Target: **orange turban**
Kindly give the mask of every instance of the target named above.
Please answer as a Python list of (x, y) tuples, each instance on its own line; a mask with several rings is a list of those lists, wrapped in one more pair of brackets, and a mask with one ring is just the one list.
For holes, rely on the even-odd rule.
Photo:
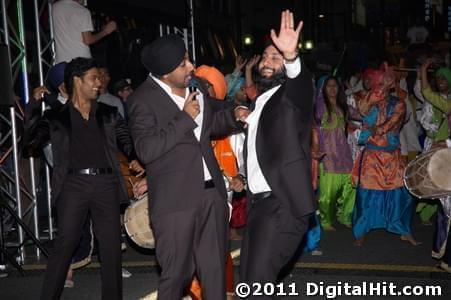
[[(215, 156), (222, 171), (225, 175), (233, 177), (237, 175), (238, 171), (237, 162), (232, 148), (229, 141), (228, 137), (220, 140), (212, 141)], [(216, 98), (222, 100), (225, 98), (227, 91), (227, 84), (224, 75), (216, 68), (205, 65), (201, 65), (196, 69), (194, 73), (195, 75), (208, 81), (212, 86), (216, 94)]]
[(222, 100), (225, 98), (227, 91), (227, 84), (224, 76), (219, 70), (214, 67), (211, 67), (206, 65), (202, 65), (197, 68), (196, 69), (194, 73), (195, 75), (204, 79), (208, 81), (212, 86), (215, 92), (216, 96), (216, 98)]

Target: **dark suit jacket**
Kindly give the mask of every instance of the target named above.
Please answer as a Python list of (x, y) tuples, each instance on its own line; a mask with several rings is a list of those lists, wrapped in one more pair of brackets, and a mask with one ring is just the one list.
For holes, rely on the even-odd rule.
[[(259, 164), (265, 177), (275, 196), (282, 201), (282, 205), (289, 209), (295, 216), (300, 217), (315, 211), (311, 177), (311, 161), (310, 148), (311, 126), (313, 115), (313, 89), (312, 76), (304, 64), (300, 73), (295, 79), (288, 79), (277, 91), (264, 106), (259, 122), (256, 138), (256, 150)], [(245, 161), (247, 161), (247, 153), (245, 153)]]
[(146, 166), (150, 204), (150, 212), (152, 216), (161, 215), (176, 211), (187, 210), (195, 206), (197, 201), (204, 195), (204, 182), (202, 158), (204, 158), (218, 192), (226, 199), (226, 191), (223, 178), (214, 155), (211, 145), (211, 137), (227, 134), (240, 128), (234, 117), (233, 108), (226, 108), (223, 103), (204, 96), (203, 123), (200, 142), (195, 136), (193, 131), (197, 126), (194, 120), (186, 113), (179, 108), (170, 97), (150, 76), (127, 100), (129, 116), (129, 125), (138, 158)]
[[(26, 126), (24, 140), (25, 152), (33, 154), (37, 152), (36, 150), (41, 148), (50, 142), (52, 145), (53, 159), (52, 186), (52, 202), (55, 203), (61, 191), (65, 179), (69, 169), (70, 141), (71, 126), (69, 102), (64, 105), (47, 110), (41, 118), (41, 112), (40, 103), (32, 101), (27, 105), (26, 116)], [(121, 201), (128, 200), (126, 189), (117, 159), (118, 145), (130, 160), (135, 159), (136, 155), (134, 154), (133, 145), (128, 129), (124, 121), (117, 111), (117, 108), (101, 103), (97, 103), (96, 119), (102, 134), (102, 140), (98, 142), (103, 143), (106, 155), (114, 174), (116, 175), (120, 183), (121, 197)]]

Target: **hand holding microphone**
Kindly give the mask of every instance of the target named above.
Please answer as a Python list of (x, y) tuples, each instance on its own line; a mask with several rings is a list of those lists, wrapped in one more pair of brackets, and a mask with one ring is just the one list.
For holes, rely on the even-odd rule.
[(194, 99), (196, 98), (194, 97), (200, 93), (196, 91), (192, 91), (194, 92), (191, 92), (186, 100), (184, 105), (183, 110), (188, 114), (194, 119), (195, 119), (200, 112), (200, 106), (198, 100)]

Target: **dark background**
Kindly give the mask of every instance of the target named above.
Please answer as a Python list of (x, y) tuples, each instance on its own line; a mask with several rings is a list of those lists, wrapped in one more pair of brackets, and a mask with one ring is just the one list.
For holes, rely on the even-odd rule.
[[(430, 31), (429, 43), (445, 43), (444, 52), (449, 51), (447, 15), (450, 0), (242, 0), (194, 0), (195, 37), (197, 65), (204, 64), (214, 65), (226, 73), (233, 71), (235, 56), (239, 54), (249, 57), (255, 53), (261, 53), (264, 40), (268, 37), (270, 28), (279, 29), (280, 12), (285, 8), (293, 11), (297, 20), (305, 20), (301, 43), (310, 40), (315, 44), (313, 50), (302, 50), (303, 57), (311, 69), (318, 75), (338, 69), (337, 74), (345, 77), (358, 70), (366, 68), (370, 64), (377, 64), (385, 60), (397, 65), (407, 46), (406, 32), (419, 18)], [(119, 24), (119, 31), (92, 46), (93, 56), (102, 64), (109, 66), (114, 80), (120, 77), (131, 77), (135, 86), (144, 79), (146, 74), (139, 61), (139, 55), (141, 48), (159, 35), (159, 24), (189, 28), (189, 2), (185, 0), (163, 0), (159, 1), (139, 0), (88, 0), (88, 7), (92, 13), (95, 27), (98, 31), (108, 20), (113, 19)], [(24, 1), (24, 7), (26, 20), (25, 24), (29, 30), (28, 49), (34, 42), (33, 13), (31, 1)], [(244, 45), (242, 41), (244, 34), (250, 34), (255, 42), (251, 45)], [(49, 27), (44, 12), (40, 22), (44, 30)], [(36, 54), (28, 52), (31, 62)], [(37, 70), (32, 68), (30, 72), (32, 76)]]

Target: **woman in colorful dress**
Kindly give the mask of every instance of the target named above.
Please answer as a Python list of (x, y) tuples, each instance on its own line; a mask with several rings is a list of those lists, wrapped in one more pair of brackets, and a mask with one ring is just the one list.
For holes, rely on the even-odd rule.
[(351, 172), (353, 163), (351, 150), (347, 140), (347, 136), (346, 132), (348, 111), (345, 95), (337, 79), (331, 76), (325, 80), (316, 102), (315, 113), (316, 130), (318, 134), (320, 148), (319, 151), (324, 155), (321, 160), (320, 166), (319, 187), (319, 207), (321, 219), (321, 225), (324, 230), (335, 230), (334, 224), (336, 216), (338, 222), (350, 228), (355, 199), (355, 190), (351, 184)]

